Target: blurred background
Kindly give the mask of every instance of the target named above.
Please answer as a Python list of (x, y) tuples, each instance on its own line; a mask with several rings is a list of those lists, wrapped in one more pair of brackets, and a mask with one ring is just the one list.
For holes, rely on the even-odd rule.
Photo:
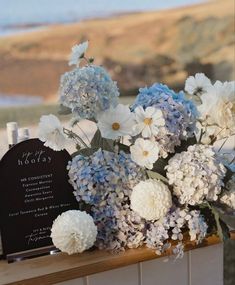
[[(155, 82), (164, 82), (177, 91), (183, 89), (185, 78), (198, 72), (203, 72), (213, 80), (234, 80), (235, 70), (235, 44), (234, 0), (217, 0), (213, 1), (193, 0), (171, 0), (167, 1), (149, 0), (88, 0), (0, 0), (0, 149), (0, 158), (7, 148), (5, 125), (7, 121), (17, 121), (21, 127), (29, 127), (33, 137), (36, 133), (36, 126), (42, 114), (57, 113), (58, 86), (61, 74), (69, 70), (68, 59), (72, 46), (85, 40), (91, 41), (87, 56), (94, 56), (96, 63), (104, 66), (110, 71), (112, 78), (118, 82), (122, 97), (125, 102), (130, 102), (138, 92), (139, 87), (148, 86)], [(225, 284), (235, 284), (234, 270), (235, 258), (234, 246), (225, 248)]]

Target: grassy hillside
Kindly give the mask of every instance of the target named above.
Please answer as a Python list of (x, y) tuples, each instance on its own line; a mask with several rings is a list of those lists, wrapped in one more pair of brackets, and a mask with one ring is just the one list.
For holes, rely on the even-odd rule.
[(164, 11), (123, 15), (108, 19), (85, 21), (77, 24), (61, 25), (56, 25), (44, 30), (22, 35), (0, 39), (0, 92), (5, 93), (19, 94), (40, 95), (48, 99), (54, 99), (57, 91), (60, 74), (68, 70), (67, 59), (72, 45), (85, 39), (90, 39), (89, 54), (95, 56), (97, 63), (105, 65), (111, 72), (114, 79), (118, 81), (122, 92), (130, 94), (135, 93), (137, 88), (158, 81), (168, 83), (177, 88), (182, 88), (182, 83), (187, 75), (200, 71), (207, 73), (212, 78), (217, 78), (223, 80), (231, 80), (234, 76), (234, 45), (235, 41), (234, 30), (234, 0), (224, 0), (222, 1), (211, 1), (207, 3), (181, 8)]

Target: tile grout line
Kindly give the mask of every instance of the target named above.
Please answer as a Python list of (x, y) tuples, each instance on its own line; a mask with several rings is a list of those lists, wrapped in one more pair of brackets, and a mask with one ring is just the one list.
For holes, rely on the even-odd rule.
[(142, 281), (142, 262), (139, 262), (138, 265), (138, 285), (142, 285), (143, 284)]
[(85, 285), (89, 285), (89, 277), (87, 276), (83, 278), (84, 284)]
[(192, 279), (191, 268), (192, 270), (191, 261), (191, 250), (189, 250), (188, 253), (188, 285), (192, 285)]

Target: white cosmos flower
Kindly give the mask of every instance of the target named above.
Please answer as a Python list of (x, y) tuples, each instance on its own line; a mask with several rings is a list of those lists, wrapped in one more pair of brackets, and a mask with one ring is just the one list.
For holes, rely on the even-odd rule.
[(51, 231), (51, 237), (54, 245), (63, 252), (65, 252), (69, 254), (80, 253), (92, 247), (96, 239), (97, 233), (97, 228), (91, 216), (85, 212), (77, 210), (70, 210), (63, 213), (57, 217), (53, 223)]
[(45, 142), (44, 145), (51, 148), (56, 151), (59, 151), (65, 148), (66, 140), (66, 138), (63, 132), (63, 128), (58, 118), (51, 114), (49, 115), (45, 115), (40, 118), (38, 134), (38, 136), (41, 141)]
[(149, 169), (152, 169), (153, 167), (153, 163), (158, 160), (159, 150), (158, 143), (154, 141), (146, 140), (145, 140), (142, 138), (138, 138), (135, 142), (135, 144), (131, 146), (130, 147), (131, 157), (134, 162), (143, 167), (145, 167)]
[(160, 109), (153, 107), (148, 107), (144, 110), (142, 106), (138, 106), (135, 110), (135, 116), (136, 124), (133, 128), (134, 134), (138, 135), (136, 134), (142, 133), (143, 138), (149, 138), (158, 134), (159, 130), (159, 126), (160, 127), (165, 125), (165, 119), (164, 119), (162, 111)]
[(116, 139), (121, 136), (127, 135), (131, 135), (132, 134), (132, 130), (134, 123), (134, 114), (132, 113), (127, 105), (118, 104), (116, 107), (112, 107), (98, 115), (98, 122), (97, 124), (103, 138), (112, 139)]
[(131, 202), (131, 208), (141, 216), (147, 220), (157, 220), (164, 217), (172, 206), (172, 200), (171, 193), (167, 186), (162, 182), (158, 180), (148, 179), (150, 180), (142, 181), (134, 187), (130, 198)]
[(192, 95), (195, 95), (200, 96), (208, 91), (208, 90), (212, 85), (210, 79), (203, 73), (198, 73), (193, 76), (188, 77), (185, 83), (185, 91)]
[(235, 130), (235, 87), (234, 89), (235, 82), (224, 82), (216, 81), (216, 83), (209, 89), (207, 93), (206, 93), (201, 96), (202, 104), (197, 107), (203, 119), (207, 118), (207, 121), (209, 124), (216, 125), (222, 129), (229, 129), (232, 134)]
[(83, 58), (86, 51), (88, 47), (88, 41), (87, 41), (85, 42), (84, 42), (78, 45), (74, 45), (72, 48), (72, 52), (70, 56), (69, 65), (74, 65), (79, 66), (81, 59)]

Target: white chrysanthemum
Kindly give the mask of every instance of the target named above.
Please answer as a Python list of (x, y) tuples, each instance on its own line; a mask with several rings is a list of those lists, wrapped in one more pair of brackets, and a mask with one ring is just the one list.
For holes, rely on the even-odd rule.
[(41, 141), (45, 142), (44, 145), (51, 148), (56, 151), (59, 151), (65, 148), (66, 140), (66, 138), (63, 132), (63, 128), (58, 118), (51, 114), (49, 115), (45, 115), (40, 118), (38, 136)]
[(192, 95), (200, 96), (208, 91), (208, 90), (212, 85), (210, 79), (203, 73), (198, 73), (193, 76), (188, 77), (185, 83), (185, 91)]
[(226, 173), (226, 170), (222, 163), (219, 162), (213, 149), (209, 146), (196, 144), (188, 147), (187, 151), (175, 154), (168, 162), (167, 171), (167, 176), (169, 180), (169, 184), (173, 186), (173, 192), (178, 197), (180, 204), (186, 204), (195, 205), (203, 203), (205, 200), (212, 201), (216, 201), (223, 185), (223, 179)]
[(154, 107), (148, 107), (144, 110), (142, 106), (138, 106), (135, 110), (135, 116), (136, 124), (133, 128), (134, 132), (136, 135), (141, 133), (144, 138), (149, 138), (153, 136), (156, 136), (159, 132), (159, 127), (161, 127), (165, 125), (165, 120), (162, 113), (161, 109)]
[(143, 167), (145, 167), (149, 169), (152, 169), (153, 167), (153, 163), (156, 162), (159, 156), (159, 150), (158, 143), (154, 141), (147, 140), (141, 139), (143, 138), (138, 138), (135, 142), (135, 144), (131, 146), (130, 147), (131, 157), (134, 162)]
[(157, 220), (164, 217), (167, 213), (172, 205), (171, 193), (166, 185), (162, 182), (158, 180), (148, 179), (150, 180), (142, 181), (134, 187), (131, 196), (131, 208), (141, 216), (147, 220)]
[(80, 253), (92, 247), (96, 239), (97, 233), (97, 228), (94, 223), (93, 219), (88, 213), (77, 210), (70, 210), (63, 213), (56, 218), (53, 224), (51, 231), (51, 237), (54, 245), (63, 252), (65, 252), (69, 254)]
[(70, 65), (74, 65), (79, 66), (81, 59), (83, 58), (86, 51), (88, 47), (88, 41), (84, 42), (78, 45), (73, 46), (72, 48), (72, 52), (70, 56), (69, 66)]
[(206, 118), (208, 123), (211, 125), (215, 125), (222, 129), (226, 129), (230, 130), (230, 134), (235, 133), (235, 90), (234, 86), (235, 82), (224, 82), (216, 81), (216, 83), (209, 89), (207, 93), (206, 93), (201, 96), (202, 104), (198, 108), (201, 115), (202, 119)]
[(132, 130), (134, 123), (134, 116), (131, 112), (128, 106), (127, 106), (120, 104), (115, 107), (111, 107), (111, 108), (101, 113), (98, 117), (98, 127), (101, 132), (102, 137), (104, 138), (111, 139), (115, 139), (121, 136), (127, 135), (131, 135), (132, 134)]

